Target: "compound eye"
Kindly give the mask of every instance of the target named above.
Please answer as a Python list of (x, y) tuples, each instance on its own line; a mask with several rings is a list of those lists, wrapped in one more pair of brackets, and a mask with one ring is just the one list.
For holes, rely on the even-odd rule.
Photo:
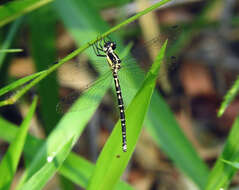
[(111, 45), (112, 49), (115, 50), (116, 48), (116, 43), (113, 42)]

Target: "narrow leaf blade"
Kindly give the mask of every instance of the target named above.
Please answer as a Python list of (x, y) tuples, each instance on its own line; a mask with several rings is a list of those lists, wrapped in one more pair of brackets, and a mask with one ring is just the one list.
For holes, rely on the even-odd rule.
[(59, 168), (65, 160), (68, 155), (69, 154), (73, 144), (73, 141), (74, 137), (67, 142), (59, 152), (57, 155), (55, 155), (52, 157), (49, 156), (45, 162), (45, 163), (41, 168), (41, 169), (36, 172), (22, 187), (21, 190), (39, 190), (43, 188), (47, 181), (49, 181), (54, 174)]
[(40, 71), (42, 72), (35, 73), (33, 74), (20, 79), (19, 79), (16, 81), (0, 89), (0, 96), (5, 94), (19, 87), (33, 79), (38, 76), (45, 72), (46, 71)]
[(237, 94), (238, 94), (239, 88), (239, 75), (237, 79), (238, 80), (236, 80), (231, 88), (224, 97), (224, 100), (221, 105), (218, 112), (218, 117), (222, 116), (226, 109), (229, 105), (234, 99)]
[(34, 114), (37, 103), (37, 98), (35, 97), (28, 113), (21, 125), (20, 128), (19, 132), (16, 136), (14, 141), (12, 143), (8, 149), (7, 153), (4, 156), (1, 162), (0, 167), (0, 189), (9, 189), (12, 180), (16, 171), (19, 161), (21, 154), (22, 153), (26, 138), (28, 129), (30, 125), (30, 122)]
[[(239, 139), (239, 117), (237, 117), (233, 125), (227, 140), (223, 151), (221, 155), (218, 159), (213, 168), (213, 169), (210, 174), (207, 185), (205, 189), (208, 190), (215, 190), (226, 189), (229, 185), (231, 181), (237, 170), (233, 165), (228, 164), (229, 162), (231, 163), (235, 163), (239, 161), (239, 143), (238, 145)], [(225, 163), (226, 162), (222, 160), (227, 160), (228, 163)]]
[(27, 13), (48, 3), (54, 1), (52, 0), (28, 0), (20, 1), (16, 0), (5, 4), (4, 5), (0, 7), (0, 27), (5, 25), (6, 24), (19, 17)]

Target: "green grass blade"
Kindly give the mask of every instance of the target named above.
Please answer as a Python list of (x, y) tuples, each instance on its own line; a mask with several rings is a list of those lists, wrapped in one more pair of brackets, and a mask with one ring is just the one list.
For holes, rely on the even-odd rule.
[(5, 25), (6, 24), (23, 15), (48, 3), (52, 2), (54, 0), (24, 0), (18, 1), (20, 0), (16, 0), (4, 4), (4, 5), (0, 7), (0, 27)]
[[(174, 116), (169, 107), (160, 95), (153, 93), (152, 99), (147, 118), (145, 122), (147, 127), (148, 132), (149, 132), (155, 141), (162, 149), (173, 161), (176, 166), (189, 177), (201, 188), (205, 186), (209, 172), (207, 167), (197, 154), (192, 145), (186, 138), (179, 126)], [(193, 163), (192, 165), (187, 163)]]
[[(227, 189), (231, 181), (237, 170), (236, 168), (228, 164), (230, 162), (235, 163), (239, 161), (239, 143), (238, 145), (239, 139), (239, 118), (238, 116), (234, 123), (231, 130), (226, 142), (224, 149), (221, 155), (217, 160), (217, 161), (210, 174), (209, 179), (207, 185), (205, 189), (208, 190), (214, 190)], [(222, 160), (226, 160), (228, 163), (226, 163)]]
[[(19, 19), (15, 21), (11, 26), (5, 40), (1, 46), (0, 53), (0, 68), (1, 68), (3, 63), (6, 56), (6, 53), (13, 52), (14, 52), (13, 50), (7, 49), (10, 47), (12, 40), (13, 40), (18, 28), (22, 21), (22, 19)], [(17, 49), (15, 49), (15, 53), (16, 52), (20, 52), (18, 51), (16, 51)], [(21, 50), (19, 49), (17, 50)]]
[(239, 169), (239, 162), (233, 162), (222, 159), (221, 160), (221, 161), (237, 169)]
[[(45, 72), (47, 71), (40, 71), (42, 72), (35, 73), (33, 74), (20, 79), (19, 79), (16, 81), (0, 89), (0, 96), (5, 94), (15, 89), (20, 87), (31, 80), (39, 76)], [(9, 101), (16, 102), (13, 100), (11, 100), (11, 97), (3, 101), (0, 101), (0, 106), (3, 105), (7, 104), (5, 103), (3, 103)]]
[[(40, 9), (35, 11), (30, 14), (28, 19), (30, 24), (31, 40), (31, 50), (35, 65), (35, 68), (39, 71), (43, 70), (54, 63), (56, 59), (56, 25), (56, 21), (55, 12), (51, 10), (52, 4), (50, 4)], [(49, 134), (59, 120), (59, 116), (55, 110), (56, 105), (59, 101), (58, 92), (58, 86), (56, 72), (54, 72), (48, 77), (39, 84), (37, 89), (37, 93), (40, 99), (40, 115), (46, 134)]]
[(74, 137), (70, 138), (72, 139), (69, 139), (57, 154), (53, 156), (49, 156), (45, 162), (45, 164), (32, 176), (30, 178), (20, 189), (23, 190), (39, 190), (43, 188), (47, 181), (49, 181), (51, 178), (62, 164), (63, 163), (70, 152), (73, 145), (73, 141)]
[(37, 98), (35, 97), (27, 115), (21, 125), (18, 133), (8, 149), (7, 153), (4, 156), (0, 164), (0, 189), (5, 190), (9, 189), (18, 165), (20, 159), (21, 153), (22, 153), (26, 138), (28, 129), (30, 125), (30, 122), (34, 114), (37, 103)]
[(0, 118), (0, 137), (1, 139), (6, 141), (10, 143), (11, 142), (13, 141), (16, 135), (16, 132), (14, 132), (14, 126), (16, 129), (16, 126), (8, 121), (4, 119), (1, 116)]
[[(155, 141), (163, 150), (170, 157), (180, 170), (190, 178), (197, 185), (202, 189), (206, 189), (205, 188), (209, 174), (209, 170), (205, 163), (201, 159), (196, 152), (181, 130), (174, 117), (170, 109), (163, 99), (163, 98), (158, 95), (154, 94), (152, 98), (152, 102), (154, 102), (150, 107), (148, 116), (146, 121), (146, 125), (149, 132), (151, 134)], [(208, 14), (211, 14), (212, 8), (219, 1), (214, 0), (208, 1), (202, 12), (198, 15), (194, 21), (191, 26), (183, 30), (179, 37), (173, 44), (171, 49), (167, 53), (168, 56), (177, 55), (178, 52), (190, 42), (195, 33), (198, 31), (198, 26), (205, 22), (208, 22)], [(190, 165), (187, 163), (191, 163)]]
[(126, 110), (126, 123), (127, 131), (128, 149), (126, 153), (122, 151), (121, 131), (121, 127), (120, 121), (117, 123), (107, 142), (104, 147), (96, 164), (96, 168), (93, 175), (87, 188), (89, 190), (97, 189), (100, 190), (111, 190), (115, 185), (119, 179), (127, 165), (128, 162), (133, 152), (140, 134), (143, 125), (144, 119), (148, 109), (152, 94), (154, 90), (157, 77), (161, 62), (162, 62), (165, 51), (166, 45), (168, 43), (164, 43), (156, 60), (149, 71), (146, 77), (142, 86), (129, 106)]
[(59, 182), (60, 186), (59, 184), (59, 189), (64, 190), (75, 190), (75, 184), (68, 179), (61, 175), (59, 175)]
[(130, 0), (121, 0), (117, 1), (107, 0), (102, 0), (100, 4), (97, 0), (88, 0), (89, 2), (93, 4), (93, 5), (99, 9), (103, 9), (109, 7), (119, 7), (131, 2)]
[(0, 53), (14, 53), (21, 52), (24, 50), (22, 49), (2, 49), (1, 48)]
[[(79, 185), (84, 188), (86, 188), (86, 187), (94, 169), (94, 165), (85, 159), (79, 156), (78, 156), (74, 153), (70, 153), (60, 169), (59, 168), (59, 173), (67, 178), (73, 182)], [(2, 139), (10, 143), (14, 141), (15, 137), (18, 133), (19, 129), (16, 126), (0, 117), (0, 139)], [(28, 135), (28, 137), (26, 141), (26, 145), (24, 147), (24, 152), (26, 156), (27, 154), (28, 159), (31, 160), (43, 144), (43, 140), (38, 139), (32, 136)], [(117, 184), (116, 189), (120, 189), (131, 190), (134, 189), (127, 184), (121, 181)]]
[[(73, 153), (71, 153), (66, 160), (63, 165), (60, 169), (59, 172), (63, 175), (69, 179), (70, 179), (75, 183), (82, 186), (82, 187), (86, 188), (88, 184), (89, 180), (92, 175), (95, 168), (95, 166), (88, 161), (80, 157)], [(117, 190), (123, 189), (126, 190), (132, 190), (133, 188), (125, 182), (119, 181), (114, 189)]]
[(226, 94), (224, 97), (224, 99), (219, 109), (218, 113), (218, 117), (222, 116), (226, 109), (229, 105), (234, 99), (237, 94), (238, 94), (239, 88), (239, 75), (237, 79), (234, 83), (231, 88)]
[[(204, 162), (201, 160), (188, 140), (187, 140), (176, 121), (173, 114), (168, 106), (165, 102), (162, 97), (154, 94), (152, 98), (152, 102), (149, 110), (147, 120), (145, 121), (148, 131), (151, 135), (155, 141), (169, 157), (173, 160), (175, 165), (183, 172), (193, 180), (199, 187), (203, 188), (207, 180), (208, 174), (209, 176), (209, 171)], [(187, 163), (195, 163), (191, 165)], [(160, 110), (159, 108), (157, 105), (160, 105)]]
[[(20, 189), (25, 182), (28, 181), (31, 176), (43, 167), (46, 161), (47, 157), (54, 155), (57, 155), (70, 139), (74, 138), (76, 140), (80, 135), (99, 104), (100, 101), (108, 88), (112, 78), (108, 78), (108, 85), (102, 85), (102, 83), (96, 83), (81, 96), (71, 108), (68, 113), (65, 114), (61, 120), (48, 137), (46, 141), (42, 147), (38, 151), (34, 159), (29, 167), (24, 174), (19, 185), (18, 189)], [(94, 97), (92, 100), (91, 93), (91, 88), (95, 89)], [(87, 104), (87, 109), (82, 109), (82, 107), (85, 108)], [(99, 77), (99, 81), (106, 82), (100, 79)], [(54, 171), (52, 170), (51, 172), (56, 172), (56, 170)]]

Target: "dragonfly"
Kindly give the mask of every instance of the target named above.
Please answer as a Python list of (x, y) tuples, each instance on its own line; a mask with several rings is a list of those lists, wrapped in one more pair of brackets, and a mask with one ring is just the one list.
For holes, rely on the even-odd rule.
[[(115, 51), (116, 47), (116, 43), (109, 39), (107, 42), (104, 38), (103, 40), (98, 41), (98, 43), (93, 44), (93, 49), (96, 55), (97, 56), (106, 58), (109, 65), (112, 71), (115, 87), (118, 103), (119, 110), (120, 114), (121, 125), (122, 131), (122, 148), (125, 153), (127, 151), (126, 134), (126, 122), (125, 113), (124, 104), (122, 96), (122, 93), (118, 76), (118, 71), (120, 70), (121, 66), (121, 60)], [(103, 41), (103, 45), (102, 43)]]
[[(127, 146), (126, 129), (127, 119), (125, 116), (125, 111), (124, 98), (125, 98), (121, 88), (121, 82), (123, 77), (119, 78), (119, 74), (123, 75), (124, 71), (127, 70), (131, 70), (134, 74), (140, 72), (134, 64), (128, 63), (130, 62), (126, 57), (127, 65), (125, 62), (124, 58), (122, 59), (118, 58), (120, 57), (115, 51), (117, 46), (115, 42), (109, 37), (106, 38), (108, 39), (104, 38), (100, 39), (99, 41), (92, 45), (93, 49), (94, 52), (97, 57), (101, 57), (103, 60), (103, 58), (107, 60), (108, 66), (110, 69), (107, 73), (103, 74), (107, 77), (103, 77), (103, 79), (108, 77), (108, 76), (112, 75), (114, 83), (114, 86), (118, 104), (119, 116), (121, 124), (122, 138), (122, 148), (123, 152), (127, 152)], [(68, 102), (68, 98), (70, 103), (71, 102), (78, 98), (78, 95), (72, 94), (74, 95), (70, 95), (70, 97), (65, 99), (57, 105), (57, 108), (58, 112), (62, 112), (58, 110), (63, 110), (64, 105), (64, 102)], [(155, 43), (159, 40), (159, 36), (156, 40), (156, 37), (146, 44), (147, 45), (151, 45)], [(175, 62), (176, 58), (175, 56), (170, 57), (171, 61), (171, 62)], [(138, 70), (135, 73), (134, 70)], [(121, 64), (123, 61), (124, 65)], [(94, 93), (89, 93), (92, 94)]]

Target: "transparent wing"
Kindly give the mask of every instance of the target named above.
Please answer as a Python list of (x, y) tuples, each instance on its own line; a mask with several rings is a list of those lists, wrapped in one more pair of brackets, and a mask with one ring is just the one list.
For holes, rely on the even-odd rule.
[(89, 84), (96, 80), (97, 72), (99, 68), (103, 70), (104, 72), (102, 73), (107, 73), (110, 69), (105, 59), (99, 61), (93, 66), (91, 65), (87, 62), (79, 61), (81, 62), (71, 62), (63, 65), (59, 68), (58, 73), (58, 79), (61, 86), (65, 87), (72, 88), (83, 91), (87, 86)]
[[(56, 107), (56, 111), (59, 113), (65, 113), (66, 111), (73, 112), (81, 111), (85, 109), (88, 109), (89, 102), (94, 101), (97, 99), (97, 89), (102, 87), (109, 86), (110, 86), (110, 83), (112, 83), (112, 79), (111, 75), (112, 73), (110, 71), (101, 76), (95, 81), (87, 85), (82, 93), (76, 92), (74, 92), (61, 99), (59, 103), (58, 103)], [(84, 95), (86, 97), (85, 100), (84, 105), (79, 109), (70, 109), (70, 108), (79, 97)]]
[[(153, 52), (159, 52), (159, 50), (166, 39), (168, 40), (167, 47), (167, 49), (170, 49), (171, 45), (176, 41), (179, 35), (182, 30), (182, 28), (177, 25), (173, 25), (175, 26), (167, 27), (167, 29), (163, 30), (161, 34), (147, 41), (142, 43), (141, 41), (135, 42), (132, 48), (131, 53), (137, 60), (144, 60), (145, 58), (148, 59), (149, 57), (145, 55), (149, 55)], [(130, 55), (125, 57), (122, 57), (123, 60), (127, 60), (131, 59)], [(166, 59), (168, 59), (170, 60), (172, 55), (168, 55), (170, 54), (166, 55)]]
[[(74, 92), (61, 99), (59, 103), (58, 103), (56, 107), (56, 111), (59, 113), (63, 113), (67, 111), (71, 106), (79, 97), (79, 96), (85, 94), (87, 91), (88, 100), (94, 100), (96, 97), (96, 90), (95, 86), (99, 86), (103, 87), (107, 85), (109, 85), (109, 81), (111, 84), (113, 80), (112, 76), (112, 72), (107, 64), (103, 64), (106, 65), (106, 69), (107, 71), (95, 81), (91, 82), (81, 82), (82, 74), (80, 74), (78, 70), (74, 70), (70, 72), (71, 77), (72, 76), (76, 76), (71, 79), (73, 83), (73, 84), (77, 84), (82, 83), (79, 88), (79, 86), (78, 86), (74, 89), (79, 89), (79, 90), (84, 92), (80, 93), (78, 92)], [(128, 82), (129, 84), (129, 80), (134, 80), (139, 82), (142, 81), (145, 75), (146, 71), (145, 71), (139, 66), (135, 60), (131, 59), (131, 62), (127, 61), (122, 61), (121, 65), (122, 65), (120, 70), (118, 74), (119, 76), (120, 85), (122, 90), (122, 95), (125, 100), (127, 100), (127, 93), (130, 91), (135, 91), (135, 89), (131, 87), (129, 87)], [(172, 57), (171, 61), (167, 63), (168, 68), (170, 66), (174, 67), (176, 66), (175, 61), (176, 61), (176, 57)], [(162, 72), (158, 79), (161, 79), (168, 73), (163, 73)], [(87, 109), (88, 105), (87, 101), (85, 104), (81, 109)], [(134, 76), (134, 79), (130, 78), (130, 76)], [(77, 110), (70, 110), (73, 111), (79, 111)], [(69, 78), (68, 81), (69, 83)]]
[[(76, 65), (68, 71), (64, 68), (63, 69), (64, 74), (62, 76), (66, 77), (69, 76), (67, 80), (69, 82), (70, 80), (71, 86), (69, 86), (82, 91), (84, 95), (86, 90), (90, 100), (92, 100), (96, 97), (95, 93), (96, 89), (93, 87), (97, 84), (101, 83), (102, 86), (109, 84), (106, 83), (113, 81), (112, 77), (112, 73), (107, 62), (105, 58), (100, 58), (95, 60), (96, 64), (93, 66), (95, 70), (102, 70), (106, 73), (100, 77), (94, 83), (92, 78), (88, 80), (89, 74), (85, 68), (80, 68)], [(132, 75), (138, 80), (135, 81), (142, 81), (144, 77), (145, 72), (137, 63), (136, 59), (131, 56), (126, 56), (122, 59), (121, 68), (119, 74), (120, 85), (122, 90), (123, 99), (127, 99), (127, 92), (131, 90), (136, 90), (131, 87), (128, 87), (128, 81)], [(162, 36), (159, 36), (145, 43), (140, 47), (132, 47), (132, 54), (136, 56), (141, 57), (147, 54), (146, 47), (154, 48), (158, 47), (157, 51), (159, 51), (160, 47), (155, 45), (163, 42), (166, 38)], [(56, 110), (61, 113), (65, 112), (79, 96), (79, 93), (75, 92), (62, 99), (58, 104)], [(164, 66), (169, 69), (174, 69), (177, 64), (177, 56), (169, 56), (171, 57), (166, 57), (165, 61)], [(174, 41), (178, 34), (176, 34), (180, 31), (178, 27), (174, 26), (170, 32), (168, 39), (169, 39), (170, 43)], [(159, 78), (162, 79), (167, 76), (167, 72), (161, 72)], [(87, 109), (87, 102), (86, 102), (82, 109)], [(145, 62), (151, 62), (148, 56)], [(141, 60), (141, 58), (137, 58), (137, 60)], [(151, 66), (147, 63), (147, 67)], [(87, 78), (86, 82), (81, 82), (86, 80)]]

